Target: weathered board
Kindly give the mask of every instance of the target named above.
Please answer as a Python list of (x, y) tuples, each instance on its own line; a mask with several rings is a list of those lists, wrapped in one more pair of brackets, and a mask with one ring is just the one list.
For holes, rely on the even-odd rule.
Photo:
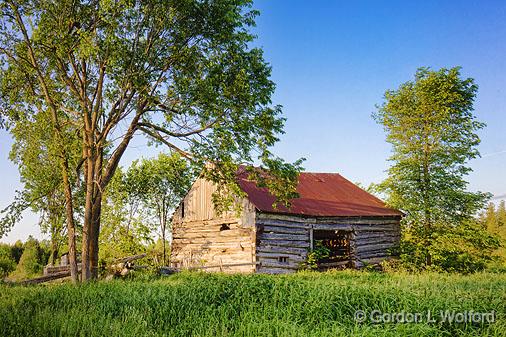
[(358, 269), (368, 263), (377, 263), (390, 256), (390, 249), (398, 245), (400, 238), (399, 217), (310, 217), (257, 212), (255, 217), (257, 230), (256, 245), (256, 255), (258, 264), (257, 271), (261, 273), (286, 273), (293, 272), (300, 268), (305, 261), (312, 246), (312, 230), (336, 230), (349, 231), (350, 237), (351, 264)]
[(224, 268), (216, 267), (204, 269), (215, 271), (220, 270), (228, 272), (253, 272), (255, 268), (255, 242), (254, 208), (246, 199), (238, 201), (241, 205), (242, 213), (237, 215), (234, 211), (219, 214), (215, 211), (211, 196), (216, 190), (216, 186), (203, 179), (197, 179), (190, 191), (176, 210), (172, 219), (173, 237), (171, 249), (171, 266), (177, 268), (191, 268), (211, 266), (224, 266)]

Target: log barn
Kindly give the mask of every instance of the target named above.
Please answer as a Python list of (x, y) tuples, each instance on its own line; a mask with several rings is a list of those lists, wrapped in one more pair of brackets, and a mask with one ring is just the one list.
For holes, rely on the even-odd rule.
[(325, 256), (318, 261), (318, 268), (360, 268), (368, 264), (375, 264), (390, 256), (392, 248), (398, 245), (400, 238), (400, 220), (403, 214), (397, 210), (386, 207), (383, 202), (336, 173), (300, 173), (297, 190), (299, 197), (292, 200), (290, 209), (280, 206), (274, 208), (275, 197), (265, 188), (259, 188), (254, 181), (249, 180), (246, 172), (239, 170), (236, 180), (247, 197), (237, 201), (242, 212), (231, 211), (218, 215), (213, 208), (212, 195), (216, 190), (216, 186), (202, 178), (197, 179), (175, 212), (172, 219), (173, 235), (171, 250), (171, 266), (177, 268), (200, 268), (212, 271), (259, 273), (292, 273), (304, 266), (311, 251), (326, 252)]

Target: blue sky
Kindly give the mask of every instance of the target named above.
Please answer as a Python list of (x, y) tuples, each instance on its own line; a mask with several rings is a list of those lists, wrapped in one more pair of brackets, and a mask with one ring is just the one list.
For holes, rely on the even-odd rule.
[[(479, 87), (475, 108), (478, 119), (488, 125), (480, 134), (482, 142), (479, 148), (483, 157), (470, 163), (474, 171), (469, 177), (469, 190), (489, 191), (496, 195), (506, 195), (506, 1), (328, 1), (267, 0), (255, 2), (254, 7), (261, 12), (254, 32), (259, 36), (256, 44), (264, 49), (266, 60), (273, 66), (272, 78), (277, 85), (273, 103), (282, 105), (286, 121), (285, 133), (275, 148), (275, 153), (290, 161), (305, 157), (306, 171), (338, 172), (353, 181), (365, 184), (382, 181), (389, 164), (390, 146), (384, 140), (384, 131), (370, 118), (376, 104), (381, 104), (384, 90), (397, 88), (401, 83), (410, 80), (418, 67), (427, 66), (434, 68), (461, 66), (463, 76), (474, 78)], [(0, 208), (4, 207), (12, 200), (15, 190), (21, 187), (17, 170), (7, 159), (10, 142), (9, 135), (0, 130), (0, 191)], [(36, 215), (29, 214), (3, 241), (10, 242), (26, 238), (30, 233), (39, 236)], [(136, 139), (124, 157), (124, 166), (137, 157), (154, 155), (159, 149), (148, 148), (141, 139)]]

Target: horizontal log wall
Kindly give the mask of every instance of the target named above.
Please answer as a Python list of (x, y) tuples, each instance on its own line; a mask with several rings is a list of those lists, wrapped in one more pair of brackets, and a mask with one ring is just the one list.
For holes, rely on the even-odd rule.
[[(199, 178), (183, 201), (184, 207), (184, 217), (183, 214), (182, 205), (177, 209), (172, 219), (171, 267), (184, 268), (215, 266), (224, 266), (224, 268), (213, 267), (203, 270), (233, 272), (253, 272), (255, 268), (255, 252), (254, 245), (255, 241), (254, 208), (247, 200), (240, 201), (242, 205), (242, 215), (237, 215), (234, 211), (219, 215), (214, 209), (211, 196), (216, 189), (211, 183)], [(230, 267), (226, 265), (235, 265)]]
[(256, 243), (256, 260), (259, 264), (257, 271), (263, 273), (289, 273), (298, 270), (306, 260), (311, 247), (311, 230), (344, 230), (350, 232), (350, 248), (352, 256), (352, 262), (355, 267), (359, 268), (369, 263), (378, 263), (389, 256), (390, 249), (398, 245), (400, 237), (399, 217), (310, 217), (263, 213), (256, 212), (256, 221), (257, 234)]

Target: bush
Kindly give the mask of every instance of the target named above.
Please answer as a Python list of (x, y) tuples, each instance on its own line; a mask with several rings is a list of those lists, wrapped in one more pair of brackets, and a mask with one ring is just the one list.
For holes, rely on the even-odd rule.
[(16, 262), (14, 257), (13, 256), (11, 246), (7, 244), (0, 244), (0, 279), (4, 278), (6, 276), (16, 268)]
[[(427, 240), (416, 235), (411, 235), (409, 229), (403, 232), (404, 236), (401, 242), (399, 254), (403, 267), (407, 270), (413, 271), (425, 269), (426, 270), (465, 273), (471, 273), (483, 270), (490, 264), (497, 261), (500, 258), (492, 254), (500, 245), (499, 239), (496, 235), (489, 233), (475, 221), (468, 221), (454, 227), (442, 226), (434, 230), (430, 236), (429, 245), (427, 245)], [(426, 265), (427, 255), (431, 255), (432, 263), (430, 266)]]
[(24, 248), (18, 264), (15, 270), (8, 276), (14, 280), (19, 280), (36, 276), (42, 272), (44, 266), (47, 262), (48, 256), (47, 252), (41, 246), (39, 242), (31, 237), (27, 241), (24, 245)]
[(307, 257), (306, 262), (302, 265), (302, 269), (305, 269), (314, 270), (318, 269), (318, 262), (323, 259), (329, 257), (331, 252), (330, 249), (322, 245), (320, 241), (316, 241), (316, 245), (314, 249), (310, 252), (307, 255)]

